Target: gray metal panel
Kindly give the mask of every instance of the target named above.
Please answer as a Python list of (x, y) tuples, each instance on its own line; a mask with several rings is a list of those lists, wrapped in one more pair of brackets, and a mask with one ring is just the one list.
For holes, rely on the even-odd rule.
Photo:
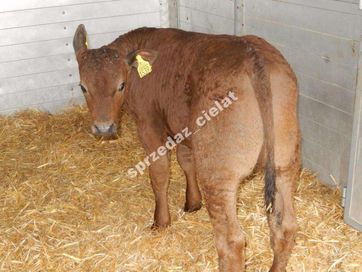
[(235, 23), (234, 19), (235, 15), (235, 0), (226, 0), (222, 1), (218, 0), (179, 0), (179, 20), (181, 28), (187, 30), (200, 32), (220, 34), (235, 34)]
[[(333, 152), (337, 154), (345, 154), (343, 153), (349, 154), (350, 144), (350, 137), (342, 135), (338, 132), (315, 121), (304, 116), (300, 116), (300, 124), (303, 136), (304, 139), (310, 142), (312, 142), (318, 145), (322, 148), (327, 150), (331, 150)], [(335, 157), (334, 155), (331, 157)]]
[(213, 33), (212, 30), (206, 27), (205, 27), (194, 25), (189, 22), (181, 21), (180, 19), (179, 24), (179, 28), (186, 31), (191, 31), (203, 33), (207, 33), (211, 34)]
[[(11, 77), (17, 77), (21, 76), (47, 72), (53, 70), (60, 70), (76, 68), (77, 64), (73, 52), (71, 53), (51, 56), (29, 59), (20, 60), (16, 61), (0, 63), (0, 79), (3, 79)], [(3, 85), (3, 80), (0, 85)]]
[(322, 181), (331, 185), (342, 185), (346, 183), (348, 174), (350, 143), (352, 132), (353, 108), (355, 96), (360, 39), (362, 28), (362, 13), (358, 8), (357, 4), (331, 0), (245, 0), (245, 27), (246, 33), (254, 34), (264, 37), (278, 48), (288, 60), (297, 74), (301, 94), (299, 104), (303, 142), (302, 151), (305, 164), (317, 172)]
[(300, 94), (299, 103), (299, 112), (301, 117), (305, 117), (310, 119), (343, 135), (350, 139), (352, 132), (352, 123), (353, 117), (350, 115), (329, 106), (323, 103), (310, 98)]
[(234, 20), (234, 4), (235, 6), (234, 0), (226, 0), (222, 1), (218, 0), (179, 0), (179, 6), (181, 7), (185, 7), (189, 9), (196, 10), (200, 11), (204, 13), (211, 14), (221, 17), (227, 18), (230, 19)]
[[(54, 109), (60, 104), (77, 97), (81, 94), (77, 86), (79, 80), (77, 67), (72, 46), (72, 39), (76, 28), (81, 22), (86, 25), (89, 35), (90, 47), (95, 48), (110, 42), (126, 31), (143, 26), (160, 26), (161, 22), (160, 9), (160, 0), (116, 0), (112, 1), (94, 0), (29, 0), (13, 1), (7, 0), (2, 2), (0, 9), (0, 113), (12, 112), (17, 109), (29, 107), (40, 107), (44, 104), (44, 109)], [(51, 106), (54, 100), (54, 107)]]
[(342, 2), (347, 2), (357, 4), (359, 4), (360, 0), (336, 0)]
[[(31, 109), (43, 111), (53, 113), (64, 111), (66, 109), (77, 105), (84, 104), (84, 97), (82, 96), (76, 96), (78, 97), (74, 97), (62, 100), (53, 100), (50, 102), (44, 102), (37, 104), (36, 103), (32, 104), (28, 104), (25, 109)], [(15, 113), (22, 110), (21, 108), (17, 107), (18, 108), (14, 108), (5, 110), (0, 110), (0, 114), (7, 115)]]
[(235, 0), (234, 9), (234, 33), (235, 35), (240, 36), (244, 34), (245, 30), (245, 9), (244, 0)]
[(318, 55), (311, 52), (302, 51), (296, 48), (292, 48), (288, 47), (272, 42), (283, 54), (288, 60), (296, 72), (299, 72), (307, 75), (310, 77), (336, 85), (348, 90), (354, 93), (356, 85), (356, 68), (349, 66), (336, 63), (327, 58), (323, 56)]
[(79, 81), (78, 74), (78, 67), (73, 67), (75, 68), (55, 71), (50, 71), (42, 73), (33, 74), (22, 76), (1, 79), (0, 86), (0, 93), (3, 94), (15, 93), (19, 92), (28, 93), (27, 99), (31, 99), (31, 92), (36, 90), (40, 88), (44, 88), (72, 83)]
[(4, 29), (0, 30), (0, 46), (17, 44), (28, 43), (39, 41), (45, 41), (55, 39), (59, 39), (67, 37), (72, 37), (78, 25), (81, 23), (85, 24), (90, 34), (95, 34), (99, 33), (112, 32), (119, 30), (120, 28), (125, 29), (125, 26), (130, 29), (142, 26), (148, 26), (146, 25), (156, 26), (160, 26), (160, 16), (159, 12), (154, 12), (152, 13), (146, 13), (143, 15), (129, 15), (105, 18), (100, 18), (88, 20), (72, 21), (70, 22), (31, 26), (27, 27)]
[[(337, 0), (269, 0), (272, 1), (280, 2), (288, 4), (294, 4), (300, 6), (314, 7), (315, 8), (326, 10), (336, 11), (341, 13), (354, 14), (360, 15), (361, 13), (360, 11), (357, 3), (350, 3), (345, 1)], [(356, 2), (359, 0), (355, 0)]]
[(32, 9), (46, 8), (58, 6), (73, 5), (89, 3), (96, 2), (102, 2), (111, 1), (109, 0), (16, 0), (18, 1), (2, 0), (0, 8), (0, 12), (15, 11), (21, 10)]
[(313, 77), (297, 71), (297, 75), (299, 82), (300, 93), (306, 97), (309, 97), (315, 100), (323, 103), (346, 113), (353, 116), (353, 110), (355, 94), (354, 92), (327, 81), (320, 80)]
[[(72, 37), (65, 37), (67, 38), (45, 41), (39, 41), (31, 43), (20, 44), (16, 45), (4, 46), (0, 47), (0, 63), (7, 62), (15, 62), (21, 60), (40, 58), (56, 55), (63, 54), (73, 54), (74, 52), (72, 45)], [(100, 46), (111, 42), (117, 37), (125, 32), (127, 30), (119, 30), (119, 31), (97, 34), (89, 34), (90, 46), (92, 48), (96, 48)]]
[(329, 186), (336, 186), (338, 185), (336, 181), (334, 181), (329, 173), (329, 171), (314, 161), (311, 161), (310, 159), (303, 157), (302, 160), (303, 166), (308, 169), (314, 169), (312, 170), (316, 173), (318, 173), (318, 178), (323, 181), (324, 181), (325, 184)]
[[(43, 103), (49, 103), (53, 101), (57, 101), (69, 99), (76, 96), (81, 96), (82, 93), (78, 86), (78, 83), (68, 83), (70, 84), (58, 85), (53, 87), (49, 87), (39, 88), (32, 90), (31, 93), (18, 92), (5, 94), (0, 96), (0, 105), (6, 105), (6, 110), (8, 110), (26, 107), (33, 105), (37, 105)], [(29, 103), (28, 96), (31, 95), (31, 102)], [(4, 109), (1, 106), (0, 110)]]
[(199, 27), (204, 28), (210, 30), (207, 32), (218, 34), (230, 34), (230, 35), (234, 34), (234, 20), (233, 16), (229, 18), (198, 10), (188, 8), (180, 5), (179, 21), (187, 24), (191, 24), (191, 26)]
[[(361, 23), (361, 15), (355, 15), (347, 14), (340, 11), (327, 10), (327, 6), (323, 8), (315, 8), (301, 5), (304, 0), (302, 0), (300, 5), (299, 5), (276, 1), (254, 0), (247, 0), (247, 16), (255, 18), (259, 18), (265, 20), (275, 22), (293, 27), (298, 27), (302, 29), (311, 30), (315, 32), (327, 34), (342, 38), (359, 40), (360, 32), (357, 26)], [(332, 6), (334, 1), (328, 0)], [(313, 1), (318, 2), (318, 0)]]
[(170, 26), (169, 9), (169, 5), (168, 0), (159, 0), (159, 4), (160, 18), (160, 27), (168, 27)]
[(78, 5), (59, 6), (45, 9), (34, 9), (22, 10), (11, 12), (6, 12), (0, 13), (0, 24), (2, 29), (9, 28), (57, 23), (75, 21), (87, 20), (108, 17), (113, 17), (149, 13), (159, 13), (159, 0), (149, 0), (147, 5), (145, 5), (144, 0), (135, 0), (131, 1), (117, 0), (117, 1), (93, 3)]
[(321, 180), (327, 184), (334, 186), (340, 186), (344, 184), (348, 177), (348, 173), (349, 157), (350, 146), (349, 142), (344, 142), (343, 146), (344, 149), (341, 154), (335, 155), (337, 150), (343, 148), (334, 146), (333, 148), (327, 149), (313, 140), (309, 140), (304, 137), (302, 143), (303, 148), (302, 151), (303, 158), (305, 158), (309, 160), (315, 164), (319, 165), (320, 169), (315, 169), (311, 168), (319, 174), (317, 175), (323, 175), (329, 178)]
[(168, 7), (169, 15), (168, 13), (169, 21), (169, 27), (174, 28), (178, 28), (179, 26), (179, 14), (178, 9), (179, 11), (179, 5), (178, 0), (168, 0)]
[(353, 128), (352, 147), (350, 156), (349, 179), (347, 189), (345, 210), (344, 217), (345, 221), (356, 228), (362, 231), (362, 43), (360, 49), (359, 69), (356, 100), (355, 107), (354, 124)]
[(312, 53), (329, 61), (330, 62), (351, 67), (355, 72), (357, 65), (359, 41), (332, 36), (326, 33), (320, 33), (312, 30), (295, 27), (277, 22), (274, 22), (257, 18), (246, 16), (247, 25), (246, 28), (248, 33), (256, 33), (273, 42), (276, 42), (286, 47), (296, 49), (302, 53)]

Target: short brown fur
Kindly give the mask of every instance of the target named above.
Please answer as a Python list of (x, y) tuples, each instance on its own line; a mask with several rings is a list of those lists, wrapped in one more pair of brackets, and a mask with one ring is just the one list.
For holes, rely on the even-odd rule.
[[(74, 46), (78, 62), (82, 87), (93, 119), (92, 132), (98, 135), (108, 136), (115, 135), (122, 105), (133, 116), (138, 128), (138, 132), (146, 153), (150, 154), (164, 144), (168, 136), (173, 136), (187, 127), (192, 131), (197, 131), (196, 121), (203, 111), (211, 108), (215, 102), (223, 99), (232, 90), (237, 100), (194, 134), (177, 146), (177, 158), (186, 176), (187, 184), (185, 210), (191, 212), (201, 208), (201, 195), (198, 185), (200, 183), (214, 230), (220, 271), (243, 271), (245, 267), (245, 239), (237, 220), (236, 193), (240, 182), (257, 168), (266, 170), (265, 196), (268, 220), (271, 231), (271, 243), (274, 253), (274, 260), (270, 271), (285, 271), (293, 247), (297, 228), (293, 203), (293, 193), (300, 169), (300, 136), (297, 115), (297, 103), (298, 91), (296, 78), (289, 65), (278, 50), (262, 39), (254, 36), (239, 37), (223, 35), (210, 35), (170, 29), (141, 28), (123, 35), (110, 44), (99, 49), (89, 50), (86, 45), (86, 34), (84, 26), (80, 24), (74, 38)], [(167, 192), (169, 181), (169, 156), (165, 155), (150, 165), (150, 176), (156, 202), (154, 227), (162, 228), (171, 224), (167, 200)], [(140, 55), (154, 66), (152, 73), (140, 79), (136, 69), (138, 65), (135, 55)]]

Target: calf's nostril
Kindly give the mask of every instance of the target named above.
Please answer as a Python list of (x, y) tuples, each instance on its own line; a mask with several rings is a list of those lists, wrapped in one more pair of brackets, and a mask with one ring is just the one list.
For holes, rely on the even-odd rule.
[(109, 127), (108, 131), (109, 133), (113, 133), (114, 129), (114, 124), (111, 124)]
[(101, 132), (97, 125), (94, 125), (94, 127), (97, 133), (100, 133)]

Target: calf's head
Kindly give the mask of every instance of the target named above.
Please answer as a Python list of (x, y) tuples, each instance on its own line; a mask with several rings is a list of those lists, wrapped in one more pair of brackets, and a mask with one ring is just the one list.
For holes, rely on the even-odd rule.
[(85, 97), (93, 122), (91, 127), (92, 133), (98, 136), (104, 136), (111, 137), (116, 135), (117, 131), (117, 124), (119, 123), (120, 111), (124, 100), (125, 92), (127, 88), (127, 80), (132, 67), (138, 67), (137, 55), (152, 63), (156, 57), (156, 51), (143, 49), (138, 50), (121, 55), (121, 50), (108, 46), (104, 46), (98, 49), (88, 49), (87, 38), (87, 34), (84, 25), (79, 25), (76, 31), (73, 41), (73, 45), (78, 63), (80, 78), (80, 86)]

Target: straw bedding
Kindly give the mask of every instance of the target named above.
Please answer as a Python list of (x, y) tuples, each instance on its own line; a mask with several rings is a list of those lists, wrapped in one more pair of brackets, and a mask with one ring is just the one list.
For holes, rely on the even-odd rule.
[[(212, 229), (205, 208), (193, 214), (185, 214), (182, 209), (184, 203), (185, 181), (180, 169), (173, 158), (169, 201), (172, 217), (172, 226), (163, 231), (151, 231), (154, 201), (147, 174), (133, 179), (127, 176), (127, 169), (139, 161), (144, 154), (135, 134), (135, 126), (127, 115), (123, 117), (121, 138), (108, 142), (95, 139), (89, 132), (89, 122), (87, 110), (81, 107), (77, 107), (58, 115), (28, 111), (0, 119), (0, 271), (215, 271), (217, 267), (217, 257), (213, 242)], [(295, 249), (289, 265), (289, 271), (361, 271), (362, 255), (362, 235), (345, 224), (342, 219), (342, 209), (340, 205), (340, 192), (321, 185), (310, 171), (305, 170), (302, 174), (295, 198), (300, 228)], [(247, 271), (266, 271), (271, 263), (272, 253), (269, 247), (269, 234), (263, 206), (262, 177), (259, 173), (243, 183), (239, 192), (238, 216), (247, 238)]]

